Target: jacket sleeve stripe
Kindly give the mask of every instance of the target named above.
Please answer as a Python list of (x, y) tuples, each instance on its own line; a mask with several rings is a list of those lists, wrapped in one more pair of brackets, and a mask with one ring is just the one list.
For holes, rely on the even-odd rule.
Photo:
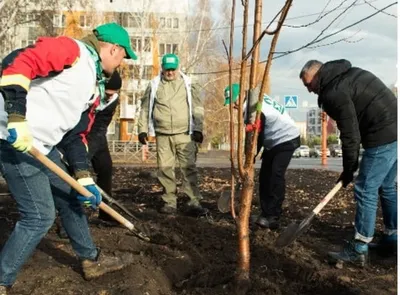
[[(11, 62), (3, 69), (3, 74), (0, 86), (5, 94), (7, 102), (6, 107), (6, 111), (10, 114), (17, 114), (25, 116), (26, 110), (26, 96), (30, 85), (30, 81), (39, 77), (45, 78), (52, 74), (62, 72), (64, 69), (72, 67), (79, 59), (80, 55), (80, 48), (76, 41), (65, 36), (59, 37), (42, 37), (38, 39), (34, 45), (26, 48), (13, 57)], [(24, 91), (17, 90), (22, 87)]]
[(25, 89), (27, 91), (28, 91), (31, 81), (31, 80), (21, 74), (15, 74), (13, 75), (3, 76), (1, 79), (0, 86), (18, 85)]

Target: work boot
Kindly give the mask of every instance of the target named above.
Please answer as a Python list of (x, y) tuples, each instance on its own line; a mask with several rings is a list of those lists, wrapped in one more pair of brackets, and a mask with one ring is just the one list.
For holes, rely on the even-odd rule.
[(202, 207), (200, 203), (197, 201), (189, 201), (186, 205), (186, 214), (197, 217), (207, 215), (209, 212), (210, 211), (206, 208)]
[(272, 230), (274, 230), (278, 229), (280, 225), (279, 221), (279, 217), (275, 216), (270, 216), (266, 217), (262, 215), (257, 216), (259, 217), (252, 217), (252, 223), (254, 223), (259, 226), (263, 228), (268, 228)]
[(5, 295), (9, 294), (8, 289), (9, 291), (9, 287), (5, 286), (0, 286), (0, 295)]
[(107, 273), (116, 271), (120, 270), (133, 262), (134, 258), (133, 254), (129, 253), (125, 253), (118, 256), (107, 256), (103, 254), (100, 254), (100, 249), (98, 254), (96, 260), (90, 260), (88, 259), (82, 260), (82, 268), (85, 280), (89, 280), (97, 278)]
[(174, 207), (168, 204), (165, 204), (159, 211), (160, 213), (165, 214), (176, 214), (177, 210), (176, 207)]
[(339, 261), (352, 263), (363, 267), (367, 264), (368, 256), (368, 244), (361, 241), (355, 240), (347, 241), (342, 251), (338, 252), (327, 252), (332, 262), (339, 262)]
[(376, 251), (377, 254), (384, 257), (395, 256), (397, 252), (397, 234), (394, 234), (390, 235), (383, 235), (380, 240), (376, 243), (372, 243), (368, 244), (369, 248), (370, 249)]

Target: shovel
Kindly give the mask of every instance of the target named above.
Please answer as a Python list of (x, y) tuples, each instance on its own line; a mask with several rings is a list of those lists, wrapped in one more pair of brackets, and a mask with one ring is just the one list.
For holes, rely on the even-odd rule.
[[(84, 196), (89, 197), (93, 195), (85, 188), (81, 185), (73, 178), (67, 173), (63, 170), (34, 147), (32, 147), (29, 152), (31, 155), (39, 161), (50, 170), (71, 186), (71, 187)], [(122, 216), (116, 211), (107, 205), (103, 202), (99, 203), (99, 208), (104, 211), (129, 230), (134, 234), (140, 238), (144, 240), (149, 242), (150, 238), (146, 235), (140, 231), (129, 221)]]
[(114, 204), (126, 213), (128, 216), (137, 221), (139, 221), (139, 219), (135, 216), (124, 206), (116, 200), (109, 195), (97, 185), (96, 186), (96, 187), (105, 199), (108, 201), (110, 207), (113, 203)]
[(281, 234), (277, 239), (274, 246), (281, 248), (285, 247), (292, 243), (299, 236), (308, 229), (311, 223), (314, 218), (342, 187), (342, 181), (336, 184), (334, 188), (322, 199), (318, 205), (300, 224), (294, 223), (289, 224), (285, 231), (281, 233)]
[[(231, 209), (231, 190), (224, 190), (218, 200), (217, 203), (218, 208), (221, 213), (226, 213), (230, 211)], [(234, 198), (237, 200), (239, 197), (240, 190), (241, 184), (240, 182), (237, 182), (235, 186), (235, 193)]]
[[(114, 199), (103, 190), (97, 185), (96, 186), (96, 187), (98, 190), (107, 201), (108, 201), (110, 207), (113, 203), (114, 204), (122, 210), (129, 216), (137, 221), (139, 221), (139, 219), (135, 216), (124, 206), (120, 203)], [(64, 155), (63, 153), (59, 152), (62, 161), (68, 168), (69, 166), (69, 165), (67, 161), (65, 160)]]

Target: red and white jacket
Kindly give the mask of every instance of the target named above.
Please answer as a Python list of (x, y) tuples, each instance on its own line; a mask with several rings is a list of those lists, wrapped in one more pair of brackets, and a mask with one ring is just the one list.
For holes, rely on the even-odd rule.
[(5, 121), (1, 119), (4, 115), (5, 110), (10, 114), (24, 115), (34, 139), (34, 146), (46, 155), (56, 144), (60, 142), (63, 136), (79, 122), (82, 112), (87, 109), (90, 98), (94, 95), (96, 84), (96, 72), (95, 63), (85, 45), (79, 41), (64, 36), (55, 38), (49, 37), (39, 38), (34, 46), (27, 47), (10, 57), (3, 60), (4, 66), (0, 84), (0, 88), (5, 95), (5, 109), (0, 103), (0, 135), (3, 140), (7, 133)]

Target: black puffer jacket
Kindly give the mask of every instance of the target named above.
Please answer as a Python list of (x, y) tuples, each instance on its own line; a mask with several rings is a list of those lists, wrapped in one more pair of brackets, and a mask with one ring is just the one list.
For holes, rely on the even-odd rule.
[(325, 63), (318, 72), (319, 82), (319, 92), (318, 103), (329, 116), (335, 120), (340, 131), (340, 137), (342, 142), (343, 156), (343, 167), (345, 171), (352, 172), (357, 171), (360, 141), (364, 148), (368, 148), (375, 147), (393, 142), (397, 140), (397, 99), (391, 91), (381, 80), (371, 73), (365, 70), (352, 66), (350, 62), (342, 59)]

